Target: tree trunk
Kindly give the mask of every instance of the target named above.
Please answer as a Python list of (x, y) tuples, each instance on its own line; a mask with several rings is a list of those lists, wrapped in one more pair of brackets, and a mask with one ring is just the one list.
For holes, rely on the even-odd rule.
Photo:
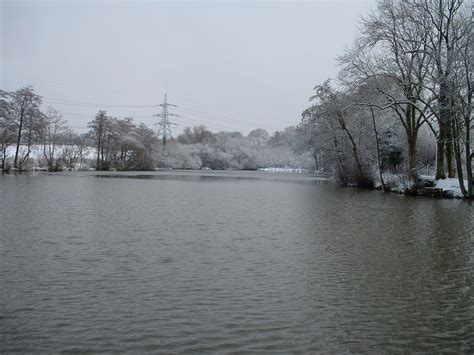
[(358, 179), (363, 182), (366, 178), (364, 170), (361, 162), (357, 145), (351, 133), (347, 127), (345, 121), (343, 114), (344, 113), (338, 112), (338, 120), (341, 127), (346, 133), (351, 145), (352, 154), (357, 166), (358, 174)]
[(28, 167), (29, 157), (31, 152), (32, 136), (32, 121), (30, 120), (29, 130), (28, 134), (27, 153), (25, 157), (22, 160), (20, 164), (20, 170), (23, 170), (23, 166), (25, 163), (26, 161), (26, 169), (28, 169)]
[(376, 150), (377, 162), (379, 174), (380, 182), (381, 180), (382, 190), (385, 191), (386, 189), (385, 183), (384, 181), (381, 167), (380, 152), (378, 134), (376, 124), (374, 111), (372, 106), (370, 106), (370, 108), (375, 137), (376, 146)]
[(446, 135), (445, 130), (445, 126), (440, 120), (439, 123), (439, 131), (437, 139), (436, 165), (436, 175), (435, 177), (437, 180), (442, 179), (446, 179), (445, 168), (445, 137)]
[(467, 161), (468, 161), (467, 170), (468, 186), (469, 194), (469, 198), (474, 198), (474, 178), (472, 168), (472, 161), (474, 158), (474, 153), (471, 153), (470, 156)]
[(336, 160), (337, 164), (337, 168), (339, 179), (340, 180), (342, 184), (347, 185), (347, 178), (346, 174), (344, 174), (342, 167), (343, 165), (340, 156), (339, 144), (338, 143), (337, 138), (334, 134), (335, 130), (335, 128), (332, 121), (330, 119), (329, 121), (330, 125), (332, 133), (333, 133), (332, 142), (334, 147)]
[(107, 170), (109, 167), (108, 168), (109, 156), (109, 150), (111, 134), (109, 133), (107, 137), (107, 144), (105, 152), (105, 155), (104, 166), (107, 166)]
[(448, 152), (450, 158), (447, 159), (452, 171), (452, 146), (448, 147), (447, 144), (447, 140), (450, 135), (451, 110), (450, 105), (450, 88), (448, 83), (445, 82), (440, 84), (439, 95), (439, 99), (438, 99), (440, 107), (438, 120), (439, 132), (437, 139), (437, 156), (436, 179), (446, 179), (445, 166), (445, 157), (448, 157)]
[(17, 138), (15, 155), (14, 162), (14, 168), (18, 168), (18, 156), (21, 139), (22, 135), (23, 123), (23, 111), (21, 111), (20, 114), (20, 121), (18, 130), (18, 134)]
[(96, 170), (100, 170), (100, 161), (101, 143), (101, 135), (100, 128), (98, 134), (97, 152)]
[[(467, 188), (468, 192), (467, 197), (471, 199), (474, 197), (473, 184), (474, 183), (473, 178), (472, 164), (472, 160), (474, 157), (474, 153), (471, 153), (470, 146), (470, 130), (466, 129), (465, 151), (466, 166)], [(467, 127), (469, 127), (469, 119), (467, 119)]]
[(416, 179), (417, 175), (417, 156), (416, 152), (417, 142), (417, 138), (416, 134), (412, 134), (412, 135), (408, 137), (408, 152), (409, 168), (409, 172), (410, 176), (414, 179)]
[(451, 120), (452, 122), (453, 123), (448, 125), (447, 135), (445, 143), (445, 148), (446, 160), (447, 166), (448, 178), (455, 178), (456, 170), (453, 161), (454, 156), (456, 147), (454, 147), (455, 142), (454, 144), (453, 140), (458, 138), (457, 137), (457, 133), (453, 131), (455, 130), (454, 125), (454, 120)]
[(458, 174), (458, 180), (460, 188), (462, 194), (466, 199), (468, 196), (468, 190), (466, 190), (466, 188), (464, 184), (464, 180), (462, 166), (462, 155), (460, 146), (459, 141), (459, 132), (458, 121), (454, 122), (453, 123), (452, 131), (454, 140), (453, 139), (454, 152), (456, 164), (456, 166)]
[(417, 145), (418, 129), (416, 119), (416, 112), (414, 108), (414, 104), (412, 103), (407, 106), (405, 113), (405, 128), (407, 140), (408, 150), (408, 161), (409, 175), (414, 182), (416, 182), (417, 176), (417, 153), (416, 151)]
[(8, 144), (7, 146), (2, 146), (2, 152), (1, 167), (1, 171), (4, 171), (5, 169), (6, 152), (7, 147), (8, 149)]
[(319, 171), (320, 170), (318, 162), (318, 156), (317, 152), (314, 152), (313, 155), (314, 160), (315, 164), (316, 171)]

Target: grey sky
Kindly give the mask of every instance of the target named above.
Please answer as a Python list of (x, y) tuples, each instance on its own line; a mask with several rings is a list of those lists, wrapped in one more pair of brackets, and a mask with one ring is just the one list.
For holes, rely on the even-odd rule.
[[(153, 105), (161, 103), (166, 91), (170, 102), (192, 110), (224, 116), (219, 118), (175, 111), (184, 117), (175, 120), (179, 125), (175, 130), (201, 123), (213, 130), (239, 130), (245, 133), (257, 127), (266, 128), (271, 132), (299, 122), (302, 110), (306, 107), (314, 85), (336, 74), (335, 58), (355, 37), (357, 20), (373, 5), (373, 0), (292, 2), (237, 2), (193, 1), (181, 2), (132, 1), (1, 1), (1, 67), (0, 88), (11, 91), (31, 83), (40, 95), (49, 98), (118, 105)], [(60, 110), (72, 126), (81, 132), (100, 107), (54, 104), (44, 102)], [(158, 111), (153, 108), (124, 108), (103, 106), (112, 116), (139, 116), (136, 121), (151, 125), (157, 120), (148, 116)]]

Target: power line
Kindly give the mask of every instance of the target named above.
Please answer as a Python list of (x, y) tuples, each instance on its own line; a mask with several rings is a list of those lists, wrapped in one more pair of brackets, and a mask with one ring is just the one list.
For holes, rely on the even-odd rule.
[[(96, 103), (63, 99), (52, 98), (48, 97), (44, 97), (44, 102), (52, 103), (62, 105), (70, 106), (91, 107), (107, 107), (130, 108), (155, 108), (164, 104), (156, 105), (120, 105), (100, 103)], [(168, 104), (168, 106), (187, 113), (199, 116), (203, 116), (209, 118), (217, 119), (223, 121), (233, 122), (237, 123), (241, 125), (246, 125), (252, 127), (260, 127), (259, 125), (251, 122), (240, 120), (235, 119), (222, 115), (209, 113), (178, 105)]]
[[(178, 120), (183, 120), (191, 122), (187, 124), (201, 124), (205, 126), (217, 129), (228, 129), (234, 131), (241, 129), (238, 125), (232, 126), (208, 121), (200, 119), (192, 118), (185, 116), (180, 115), (174, 118)], [(85, 114), (62, 113), (62, 117), (67, 119), (68, 118), (74, 119), (79, 118), (91, 118), (96, 115), (94, 114), (89, 115)], [(132, 115), (121, 115), (121, 117), (130, 117), (134, 119), (142, 119), (158, 117), (155, 115), (142, 115), (144, 116), (130, 114)], [(80, 128), (88, 128), (86, 127), (77, 127)], [(174, 122), (173, 125), (177, 125)], [(234, 123), (230, 123), (231, 125)], [(169, 130), (168, 133), (169, 136)]]
[[(75, 118), (79, 118), (84, 117), (86, 118), (95, 117), (96, 113), (90, 114), (69, 113), (62, 113), (61, 111), (61, 115), (64, 117), (65, 116), (71, 116)], [(124, 115), (120, 115), (120, 117), (124, 117), (139, 118), (152, 118), (156, 116), (152, 115), (140, 115), (130, 114), (126, 114)], [(110, 115), (110, 117), (115, 117), (112, 115)]]
[(87, 114), (71, 113), (65, 113), (61, 112), (61, 115), (64, 116), (70, 116), (87, 117), (92, 117), (96, 115), (97, 114)]
[[(172, 125), (184, 127), (188, 126), (189, 127), (194, 124), (201, 124), (217, 131), (224, 129), (229, 130), (233, 132), (238, 130), (238, 128), (211, 122), (204, 122), (201, 120), (199, 120), (180, 115), (180, 116), (175, 118), (180, 123), (173, 122)], [(78, 129), (86, 129), (90, 127), (86, 126), (70, 126), (71, 128)], [(132, 118), (152, 118), (157, 116), (132, 116)], [(67, 115), (63, 118), (78, 118), (73, 116), (71, 117)], [(167, 136), (168, 138), (169, 131)]]
[(96, 107), (107, 107), (130, 108), (154, 108), (158, 105), (120, 105), (100, 103), (94, 103), (81, 101), (77, 101), (61, 99), (51, 98), (47, 97), (43, 97), (45, 102), (53, 103), (63, 105), (75, 106)]
[[(144, 118), (161, 117), (162, 119), (159, 124), (160, 127), (158, 131), (165, 141), (168, 136), (172, 137), (170, 125), (172, 125), (168, 118), (170, 116), (180, 117), (179, 115), (169, 112), (169, 109), (175, 109), (186, 114), (196, 116), (201, 118), (200, 120), (189, 118), (185, 118), (188, 120), (203, 124), (210, 126), (214, 126), (234, 130), (239, 130), (243, 126), (254, 128), (260, 128), (263, 126), (251, 122), (235, 119), (222, 115), (209, 113), (178, 105), (171, 104), (166, 101), (166, 94), (165, 96), (165, 102), (158, 105), (119, 105), (81, 101), (44, 97), (44, 102), (61, 105), (83, 107), (94, 107), (98, 108), (102, 107), (121, 108), (152, 108), (161, 107), (162, 111), (161, 114), (153, 115), (120, 115), (121, 117)], [(90, 115), (86, 114), (72, 113), (65, 113), (62, 115), (73, 117), (92, 117), (96, 115), (96, 113)], [(202, 120), (204, 119), (214, 121), (222, 122), (237, 126), (238, 127), (233, 127)]]
[(207, 116), (208, 118), (212, 118), (230, 122), (234, 122), (239, 124), (241, 125), (245, 125), (253, 127), (260, 127), (256, 123), (240, 120), (221, 115), (208, 113), (205, 112), (192, 109), (183, 107), (184, 106), (177, 106), (177, 109), (187, 113), (196, 115), (201, 116)]
[(186, 120), (203, 124), (205, 124), (205, 126), (222, 128), (226, 129), (230, 129), (230, 130), (234, 131), (238, 128), (222, 125), (214, 123), (205, 122), (187, 117), (180, 116), (178, 119), (178, 120), (182, 119)]

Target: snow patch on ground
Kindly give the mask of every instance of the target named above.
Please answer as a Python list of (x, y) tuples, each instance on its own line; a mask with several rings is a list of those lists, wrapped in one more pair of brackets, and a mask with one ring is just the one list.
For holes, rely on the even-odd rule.
[(266, 172), (283, 173), (281, 172), (288, 173), (304, 173), (308, 172), (307, 170), (298, 168), (281, 168), (273, 167), (270, 167), (266, 168), (260, 168), (257, 170)]
[[(408, 190), (410, 186), (410, 182), (407, 176), (392, 173), (388, 172), (384, 172), (382, 175), (386, 188), (390, 189), (390, 191), (395, 192), (400, 194), (404, 194)], [(375, 182), (375, 186), (378, 190), (382, 188), (382, 184), (378, 176)]]
[[(449, 192), (452, 196), (458, 198), (462, 198), (463, 196), (460, 188), (459, 181), (457, 178), (449, 178), (447, 179), (438, 180), (437, 179), (435, 188), (440, 188), (444, 191), (445, 191)], [(464, 186), (468, 187), (467, 186), (467, 180), (464, 180)]]
[[(39, 145), (32, 145), (30, 148), (30, 159), (39, 160), (44, 158), (43, 146)], [(96, 158), (97, 152), (95, 148), (86, 146), (83, 149), (83, 159), (92, 159)], [(11, 146), (7, 147), (6, 152), (6, 156), (13, 160), (15, 154), (16, 146)], [(58, 144), (55, 148), (56, 152), (54, 155), (58, 157), (62, 155), (66, 147), (67, 146)], [(19, 156), (25, 156), (28, 150), (27, 146), (22, 144), (19, 148)]]
[[(421, 184), (428, 187), (431, 186), (434, 188), (442, 189), (447, 195), (456, 198), (463, 198), (463, 196), (460, 187), (458, 178), (451, 178), (439, 180), (436, 180), (434, 176), (424, 175), (420, 175), (419, 178)], [(403, 175), (396, 174), (390, 173), (383, 173), (383, 177), (386, 187), (390, 189), (393, 192), (404, 194), (409, 190), (412, 183), (408, 177)], [(379, 189), (382, 187), (381, 184), (380, 179), (375, 180), (375, 187)], [(467, 180), (464, 180), (464, 186), (468, 187), (467, 186)]]

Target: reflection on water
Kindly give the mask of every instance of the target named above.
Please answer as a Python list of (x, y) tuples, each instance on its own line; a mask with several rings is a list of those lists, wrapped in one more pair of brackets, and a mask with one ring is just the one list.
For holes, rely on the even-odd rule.
[(155, 180), (181, 181), (216, 182), (252, 180), (302, 183), (327, 181), (323, 176), (316, 176), (308, 174), (298, 174), (280, 173), (278, 174), (265, 172), (245, 171), (203, 171), (167, 171), (159, 173), (139, 173), (135, 172), (123, 173), (100, 173), (94, 176), (98, 178), (109, 178), (132, 179)]
[(256, 351), (260, 350), (290, 352), (328, 351), (339, 352), (421, 351), (473, 352), (474, 346), (473, 259), (473, 207), (465, 202), (408, 197), (354, 189), (342, 189), (325, 182), (315, 183), (312, 176), (247, 172), (196, 173), (192, 172), (115, 173), (72, 175), (0, 176), (0, 286), (0, 352), (120, 351), (129, 352), (191, 351), (208, 352)]

